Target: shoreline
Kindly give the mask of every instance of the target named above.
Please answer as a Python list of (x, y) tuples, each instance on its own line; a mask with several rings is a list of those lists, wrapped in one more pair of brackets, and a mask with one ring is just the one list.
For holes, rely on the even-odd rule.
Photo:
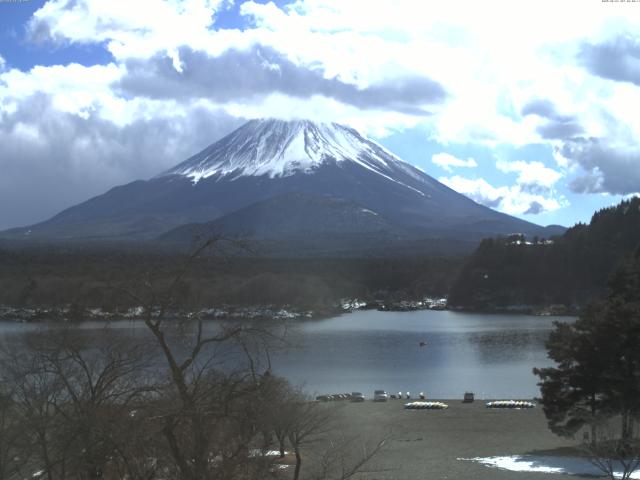
[[(224, 305), (217, 307), (208, 307), (182, 312), (175, 309), (168, 312), (167, 318), (181, 317), (190, 319), (197, 318), (205, 320), (295, 320), (318, 320), (355, 312), (371, 310), (386, 312), (407, 312), (425, 310), (443, 311), (447, 310), (455, 312), (473, 314), (504, 314), (571, 317), (579, 316), (579, 310), (554, 309), (553, 306), (536, 308), (529, 306), (525, 307), (517, 306), (501, 308), (487, 308), (473, 309), (446, 305), (446, 299), (425, 298), (424, 300), (408, 300), (392, 302), (361, 302), (354, 300), (343, 301), (338, 304), (320, 309), (303, 309), (287, 305), (281, 306), (268, 305), (248, 306)], [(131, 307), (127, 309), (108, 311), (98, 307), (77, 309), (71, 305), (58, 306), (18, 307), (7, 305), (0, 305), (0, 322), (9, 322), (42, 324), (51, 323), (81, 323), (87, 321), (112, 321), (143, 320), (143, 307)]]
[[(540, 407), (519, 410), (486, 408), (484, 401), (464, 404), (460, 399), (443, 401), (450, 406), (445, 410), (405, 410), (403, 401), (348, 403), (336, 408), (338, 419), (347, 434), (363, 439), (376, 439), (388, 436), (387, 446), (366, 466), (375, 471), (377, 480), (465, 479), (494, 480), (559, 480), (567, 477), (556, 473), (518, 472), (489, 467), (479, 463), (478, 459), (506, 456), (542, 455), (564, 457), (575, 452), (577, 441), (556, 436), (548, 430), (544, 413)], [(572, 478), (588, 478), (577, 476)]]

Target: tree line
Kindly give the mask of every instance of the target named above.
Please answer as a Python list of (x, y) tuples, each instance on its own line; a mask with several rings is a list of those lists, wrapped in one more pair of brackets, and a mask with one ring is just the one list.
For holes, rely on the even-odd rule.
[[(446, 295), (462, 261), (460, 257), (437, 258), (428, 256), (405, 258), (373, 258), (316, 259), (312, 258), (280, 259), (244, 255), (224, 256), (202, 255), (194, 266), (188, 278), (184, 278), (178, 288), (197, 308), (224, 305), (241, 306), (284, 305), (319, 311), (329, 308), (343, 298), (357, 298), (368, 300), (422, 299), (425, 295), (440, 296)], [(125, 309), (135, 306), (135, 299), (123, 295), (115, 288), (127, 284), (133, 288), (132, 280), (147, 276), (158, 285), (169, 285), (188, 255), (149, 249), (125, 249), (118, 245), (89, 247), (52, 245), (19, 247), (15, 245), (0, 246), (0, 304), (21, 308), (72, 306), (78, 311), (91, 308)]]
[(591, 299), (605, 293), (608, 278), (625, 256), (640, 244), (640, 197), (620, 202), (617, 206), (603, 209), (595, 213), (588, 225), (578, 224), (568, 230), (561, 236), (551, 239), (526, 239), (515, 236), (485, 239), (467, 260), (452, 285), (449, 301), (450, 305), (481, 310), (501, 309), (512, 306), (540, 306), (561, 304), (574, 311), (589, 303)]

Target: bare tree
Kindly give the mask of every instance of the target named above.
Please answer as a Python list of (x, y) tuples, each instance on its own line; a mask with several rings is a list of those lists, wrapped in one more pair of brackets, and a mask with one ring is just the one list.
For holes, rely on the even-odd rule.
[(276, 445), (280, 459), (284, 458), (286, 453), (286, 445), (289, 433), (293, 423), (291, 415), (292, 409), (298, 405), (300, 400), (297, 393), (285, 379), (274, 375), (269, 375), (263, 378), (264, 386), (261, 400), (263, 405), (261, 409), (262, 415), (260, 419), (260, 427), (263, 433), (263, 449), (267, 449), (271, 443), (271, 437), (275, 437)]
[[(278, 476), (275, 456), (266, 453), (276, 446), (283, 457), (287, 444), (296, 456), (294, 480), (300, 480), (303, 458), (319, 458), (317, 471), (327, 479), (346, 479), (358, 472), (380, 447), (362, 450), (363, 454), (344, 457), (336, 470), (337, 446), (357, 443), (331, 440), (333, 409), (312, 401), (271, 372), (271, 352), (286, 345), (287, 326), (229, 322), (204, 322), (202, 318), (185, 313), (190, 291), (185, 280), (190, 269), (209, 248), (217, 247), (222, 239), (210, 239), (189, 256), (170, 282), (155, 286), (152, 274), (140, 285), (119, 290), (142, 307), (145, 337), (141, 343), (127, 342), (112, 329), (86, 334), (79, 330), (51, 329), (27, 336), (21, 344), (3, 348), (0, 365), (7, 395), (0, 395), (0, 480), (34, 475), (51, 480), (74, 479), (78, 480), (127, 478), (133, 480), (175, 479), (186, 480), (255, 480)], [(12, 441), (14, 421), (20, 428), (19, 442)], [(320, 456), (312, 450), (319, 445)]]
[(381, 469), (368, 469), (367, 464), (386, 446), (387, 436), (377, 440), (369, 441), (353, 436), (349, 437), (332, 431), (326, 440), (324, 447), (316, 461), (317, 471), (311, 480), (348, 480), (357, 474), (372, 473), (379, 473)]
[(357, 436), (348, 436), (343, 433), (339, 425), (342, 418), (340, 414), (343, 406), (312, 401), (301, 392), (289, 387), (290, 391), (284, 398), (283, 407), (279, 420), (274, 424), (274, 428), (286, 432), (287, 438), (295, 456), (295, 467), (292, 480), (302, 478), (303, 461), (309, 465), (304, 476), (312, 480), (345, 480), (366, 471), (366, 464), (384, 448), (387, 436), (377, 439), (363, 439)]
[(2, 366), (4, 379), (7, 385), (11, 385), (14, 403), (12, 412), (22, 427), (25, 437), (22, 443), (19, 455), (23, 460), (26, 473), (42, 472), (43, 476), (49, 480), (63, 478), (66, 473), (66, 449), (56, 436), (59, 425), (60, 417), (57, 407), (62, 397), (62, 386), (58, 379), (47, 372), (41, 357), (30, 355), (30, 352), (17, 347), (12, 349), (4, 349)]
[[(591, 437), (582, 447), (585, 452), (589, 462), (611, 480), (617, 479), (626, 480), (630, 479), (633, 473), (640, 468), (640, 440), (637, 433), (638, 419), (626, 420), (621, 424), (612, 416), (599, 416), (594, 422), (596, 435)], [(624, 433), (620, 430), (624, 428), (628, 429)]]
[(333, 409), (328, 406), (313, 402), (299, 394), (292, 404), (289, 413), (290, 422), (287, 427), (288, 437), (290, 443), (294, 451), (296, 463), (295, 462), (294, 480), (298, 480), (299, 478), (302, 465), (302, 448), (318, 442), (323, 434), (327, 433), (330, 428), (330, 423), (333, 417)]
[(50, 480), (74, 477), (79, 479), (104, 478), (121, 450), (122, 442), (126, 439), (132, 406), (144, 390), (140, 375), (143, 370), (145, 356), (141, 348), (133, 348), (121, 339), (110, 338), (106, 330), (99, 338), (89, 338), (79, 332), (64, 329), (30, 334), (19, 348), (5, 349), (3, 357), (3, 370), (14, 388), (15, 415), (19, 418), (28, 438), (24, 445), (23, 454), (34, 472), (38, 471)]
[[(20, 474), (24, 463), (28, 460), (24, 450), (21, 447), (25, 439), (23, 428), (15, 414), (15, 399), (11, 390), (0, 391), (0, 480), (5, 480), (14, 478)], [(6, 379), (2, 379), (4, 384)]]
[(264, 475), (262, 462), (251, 461), (252, 444), (260, 433), (254, 400), (264, 389), (262, 356), (279, 337), (265, 328), (236, 323), (206, 325), (201, 318), (185, 318), (181, 315), (168, 321), (169, 314), (185, 298), (178, 298), (179, 286), (200, 256), (224, 240), (215, 238), (205, 242), (188, 257), (186, 262), (166, 288), (156, 289), (151, 281), (147, 281), (142, 295), (128, 292), (144, 309), (144, 322), (159, 349), (168, 373), (162, 392), (163, 401), (157, 403), (157, 418), (162, 424), (161, 433), (165, 440), (178, 477), (187, 480), (202, 480), (210, 478), (260, 478)]

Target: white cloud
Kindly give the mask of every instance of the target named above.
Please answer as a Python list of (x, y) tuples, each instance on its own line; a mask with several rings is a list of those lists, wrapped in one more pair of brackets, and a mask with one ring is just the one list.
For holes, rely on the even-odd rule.
[(32, 38), (37, 41), (45, 41), (87, 43), (96, 43), (107, 42), (108, 49), (116, 58), (141, 57), (150, 56), (159, 51), (167, 51), (182, 45), (197, 45), (206, 44), (210, 37), (208, 28), (213, 24), (215, 12), (224, 6), (224, 0), (137, 0), (133, 2), (125, 0), (116, 0), (107, 2), (86, 0), (50, 0), (34, 13), (29, 29)]
[(308, 118), (326, 122), (338, 121), (351, 126), (366, 135), (381, 138), (393, 133), (397, 129), (405, 129), (412, 128), (419, 124), (420, 117), (384, 110), (371, 109), (364, 111), (354, 106), (344, 104), (333, 99), (317, 95), (304, 99), (291, 97), (281, 93), (274, 93), (267, 96), (259, 102), (253, 103), (234, 101), (224, 105), (225, 110), (230, 114), (247, 118), (253, 118), (270, 117), (285, 120)]
[(438, 180), (458, 192), (466, 195), (478, 203), (482, 204), (511, 215), (536, 214), (556, 210), (568, 204), (564, 197), (557, 198), (534, 193), (526, 192), (520, 185), (495, 187), (482, 178), (470, 179), (458, 176), (438, 178)]
[(116, 64), (87, 66), (72, 63), (65, 66), (58, 65), (50, 66), (36, 66), (28, 72), (12, 69), (0, 74), (0, 103), (15, 102), (29, 97), (37, 93), (50, 96), (55, 107), (62, 112), (78, 114), (94, 109), (101, 105), (108, 107), (117, 101), (117, 95), (113, 92), (111, 87), (112, 83), (120, 78), (124, 70)]
[[(555, 9), (552, 1), (523, 4), (496, 0), (484, 2), (464, 1), (449, 5), (418, 5), (412, 0), (380, 2), (373, 9), (366, 1), (301, 1), (283, 11), (270, 4), (264, 5), (253, 2), (243, 4), (242, 11), (255, 20), (262, 41), (302, 61), (320, 63), (345, 78), (355, 78), (364, 83), (401, 71), (426, 74), (446, 85), (453, 97), (434, 120), (436, 135), (440, 141), (462, 141), (469, 139), (486, 142), (526, 143), (537, 137), (530, 125), (522, 125), (516, 111), (533, 95), (542, 91), (555, 101), (575, 111), (576, 105), (591, 104), (594, 88), (601, 88), (601, 82), (591, 82), (588, 74), (576, 64), (574, 57), (582, 40), (603, 38), (624, 29), (632, 30), (640, 24), (640, 17), (629, 8), (613, 9), (599, 3), (568, 0)], [(554, 8), (553, 19), (545, 8)]]
[[(585, 42), (595, 45), (623, 35), (634, 37), (640, 29), (640, 10), (627, 3), (610, 4), (569, 0), (560, 4), (547, 0), (541, 2), (467, 1), (434, 5), (406, 0), (377, 2), (374, 9), (364, 0), (299, 0), (290, 8), (280, 10), (273, 4), (244, 3), (242, 11), (256, 22), (255, 38), (283, 52), (298, 62), (323, 66), (328, 75), (354, 81), (363, 86), (401, 72), (429, 76), (446, 87), (449, 97), (442, 105), (431, 108), (433, 116), (420, 120), (428, 129), (432, 139), (441, 143), (480, 143), (486, 145), (543, 143), (561, 150), (565, 141), (557, 136), (570, 134), (602, 139), (601, 143), (615, 145), (610, 151), (617, 154), (597, 158), (599, 171), (604, 172), (603, 188), (621, 183), (614, 181), (622, 168), (608, 168), (608, 163), (628, 164), (610, 158), (630, 158), (629, 151), (640, 152), (640, 118), (632, 106), (640, 101), (640, 88), (630, 83), (618, 82), (591, 73), (579, 60)], [(562, 112), (574, 119), (574, 123), (550, 124), (547, 119), (521, 115), (522, 108), (542, 93)], [(585, 164), (584, 159), (556, 155), (560, 167), (568, 173)], [(640, 171), (640, 163), (634, 159), (636, 171)], [(618, 59), (608, 59), (613, 65)]]
[(463, 160), (445, 152), (440, 153), (432, 155), (432, 162), (447, 171), (452, 173), (452, 167), (459, 168), (472, 168), (478, 166), (477, 162), (472, 158), (468, 158), (467, 160)]
[(523, 161), (511, 161), (497, 160), (496, 165), (497, 169), (506, 173), (518, 173), (516, 183), (521, 186), (528, 185), (535, 185), (550, 188), (562, 177), (562, 173), (545, 166), (542, 162), (536, 161), (529, 162)]
[[(542, 138), (538, 131), (544, 119), (520, 116), (522, 107), (541, 92), (562, 110), (577, 116), (587, 136), (614, 138), (624, 141), (640, 137), (640, 119), (631, 107), (633, 98), (640, 100), (640, 88), (628, 96), (628, 86), (591, 75), (577, 60), (583, 42), (599, 42), (623, 32), (636, 32), (640, 26), (638, 8), (626, 4), (609, 5), (581, 0), (566, 0), (560, 5), (550, 0), (524, 3), (493, 0), (478, 3), (472, 0), (434, 6), (409, 0), (378, 1), (373, 9), (367, 0), (300, 0), (279, 9), (274, 3), (243, 2), (239, 10), (255, 27), (245, 30), (215, 30), (215, 14), (230, 3), (223, 0), (153, 0), (101, 2), (86, 0), (52, 0), (37, 11), (31, 24), (33, 37), (68, 42), (105, 42), (117, 60), (147, 58), (160, 53), (168, 56), (178, 73), (182, 67), (177, 51), (183, 45), (216, 57), (231, 49), (247, 50), (257, 45), (272, 47), (298, 66), (319, 70), (326, 79), (336, 79), (363, 88), (409, 76), (426, 76), (445, 86), (450, 97), (444, 104), (428, 107), (433, 115), (420, 121), (430, 129), (432, 138), (442, 143), (524, 144), (551, 140)], [(630, 132), (623, 138), (604, 125), (604, 118), (612, 116)], [(377, 125), (377, 129), (399, 128), (392, 118)], [(608, 104), (610, 98), (615, 100), (611, 109)], [(416, 109), (425, 106), (416, 101)]]
[[(115, 58), (113, 64), (88, 67), (74, 64), (32, 68), (29, 72), (7, 70), (0, 56), (0, 122), (24, 109), (24, 103), (41, 94), (48, 98), (47, 116), (12, 122), (15, 138), (5, 132), (5, 139), (20, 141), (45, 133), (70, 115), (93, 124), (111, 125), (113, 129), (103, 129), (91, 146), (106, 153), (124, 152), (122, 133), (133, 124), (159, 129), (154, 121), (171, 123), (171, 141), (189, 143), (188, 117), (197, 109), (218, 117), (249, 117), (306, 118), (347, 123), (375, 137), (418, 125), (446, 149), (448, 142), (492, 145), (541, 143), (552, 146), (559, 169), (552, 169), (539, 162), (498, 162), (496, 168), (515, 175), (514, 185), (495, 187), (484, 180), (472, 180), (456, 176), (444, 178), (445, 182), (481, 201), (509, 213), (556, 209), (567, 202), (552, 191), (563, 175), (584, 175), (571, 184), (582, 191), (637, 192), (640, 167), (640, 119), (634, 106), (640, 103), (640, 88), (628, 81), (620, 82), (580, 63), (579, 56), (586, 42), (596, 47), (620, 35), (636, 35), (640, 28), (640, 11), (635, 4), (577, 0), (525, 2), (464, 0), (434, 5), (407, 0), (381, 0), (372, 7), (369, 0), (298, 0), (282, 9), (272, 3), (243, 2), (240, 11), (253, 26), (245, 30), (216, 30), (216, 15), (232, 2), (221, 0), (146, 0), (132, 1), (50, 0), (35, 13), (28, 28), (31, 40), (56, 43), (104, 44)], [(374, 86), (399, 84), (399, 78), (430, 78), (445, 88), (447, 96), (443, 103), (430, 103), (425, 95), (412, 98), (408, 88), (401, 108), (393, 101), (349, 103), (347, 95), (329, 95), (336, 90), (301, 91), (298, 84), (264, 89), (260, 94), (221, 98), (168, 94), (164, 98), (128, 94), (118, 87), (134, 62), (160, 57), (180, 79), (192, 74), (183, 55), (184, 47), (208, 57), (218, 58), (230, 51), (249, 52), (257, 46), (269, 48), (299, 69), (312, 73), (320, 85), (332, 85), (362, 96)], [(558, 112), (577, 121), (572, 131), (585, 137), (570, 144), (546, 118), (521, 112), (534, 99), (540, 99), (541, 91)], [(475, 160), (433, 156), (432, 160), (450, 173), (454, 168), (474, 168)], [(146, 165), (142, 170), (119, 164), (130, 176), (151, 170), (148, 157), (128, 160)], [(260, 64), (266, 72), (279, 73), (285, 63), (266, 59)], [(426, 115), (411, 114), (407, 106), (430, 113)], [(202, 91), (211, 86), (203, 75)], [(72, 155), (80, 163), (81, 154)]]

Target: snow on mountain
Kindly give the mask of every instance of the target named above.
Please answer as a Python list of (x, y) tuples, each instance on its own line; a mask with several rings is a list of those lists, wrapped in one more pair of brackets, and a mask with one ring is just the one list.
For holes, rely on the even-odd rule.
[(352, 162), (389, 180), (402, 185), (421, 195), (425, 193), (393, 178), (393, 167), (401, 169), (416, 179), (420, 179), (409, 165), (377, 143), (360, 135), (356, 130), (336, 123), (316, 123), (308, 120), (284, 121), (271, 119), (251, 120), (227, 137), (159, 176), (180, 175), (190, 178), (195, 185), (201, 180), (214, 176), (233, 180), (245, 176), (267, 176), (271, 178), (285, 177), (300, 173), (312, 173), (325, 162)]

